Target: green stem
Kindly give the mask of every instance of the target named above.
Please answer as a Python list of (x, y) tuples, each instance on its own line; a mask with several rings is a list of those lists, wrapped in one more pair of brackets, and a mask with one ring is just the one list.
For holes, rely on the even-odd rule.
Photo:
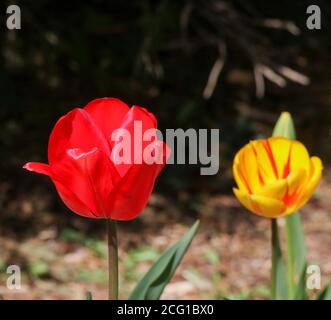
[(272, 254), (272, 259), (271, 280), (271, 297), (273, 300), (277, 299), (277, 265), (280, 254), (279, 241), (278, 232), (277, 219), (271, 219), (271, 228), (272, 234), (271, 238)]
[(111, 219), (107, 219), (108, 229), (108, 251), (109, 273), (109, 300), (118, 300), (118, 251), (117, 230), (116, 221)]
[(286, 231), (286, 235), (287, 253), (287, 273), (288, 293), (288, 297), (290, 300), (294, 299), (295, 284), (294, 279), (294, 261), (293, 242), (293, 238), (291, 234), (291, 229), (289, 224), (286, 220), (286, 228), (285, 226)]

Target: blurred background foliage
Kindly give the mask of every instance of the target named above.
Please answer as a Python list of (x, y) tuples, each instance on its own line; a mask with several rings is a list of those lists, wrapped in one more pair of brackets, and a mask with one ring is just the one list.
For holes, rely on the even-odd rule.
[[(0, 206), (2, 213), (2, 225), (9, 227), (5, 232), (18, 238), (28, 231), (27, 224), (36, 210), (60, 211), (64, 209), (49, 181), (22, 171), (21, 166), (27, 161), (47, 161), (47, 143), (50, 132), (57, 119), (74, 107), (83, 106), (94, 98), (108, 96), (118, 97), (131, 105), (147, 106), (158, 118), (160, 128), (221, 128), (221, 170), (217, 176), (203, 177), (199, 175), (199, 166), (167, 166), (157, 183), (156, 191), (165, 194), (170, 204), (176, 201), (192, 215), (199, 210), (199, 198), (201, 194), (230, 193), (233, 185), (231, 164), (235, 151), (251, 139), (268, 134), (282, 110), (289, 110), (295, 119), (299, 138), (307, 144), (311, 152), (319, 154), (326, 164), (330, 159), (331, 89), (330, 35), (331, 1), (313, 1), (322, 8), (322, 30), (308, 30), (306, 26), (306, 10), (311, 1), (216, 0), (156, 1), (147, 0), (117, 1), (54, 1), (40, 0), (28, 1), (16, 0), (22, 11), (22, 29), (14, 31), (5, 29), (6, 7), (12, 1), (4, 1), (0, 6), (0, 143), (1, 149), (0, 174)], [(65, 228), (73, 215), (68, 215), (67, 221), (62, 214), (63, 221), (57, 221), (62, 241), (74, 241), (89, 248), (103, 258), (105, 248), (97, 241)], [(147, 260), (154, 261), (156, 253), (147, 246), (128, 253), (130, 257), (127, 267), (130, 271), (147, 251)], [(48, 266), (44, 263), (32, 263), (29, 268), (33, 275), (48, 275)], [(219, 258), (209, 251), (204, 258), (214, 261)], [(187, 275), (192, 280), (198, 278), (192, 269)], [(32, 199), (36, 207), (30, 208), (25, 199)], [(83, 280), (89, 277), (83, 270), (80, 275)], [(104, 273), (93, 275), (103, 279)], [(47, 224), (47, 214), (41, 217)], [(27, 217), (20, 212), (28, 212)]]
[[(83, 106), (93, 98), (107, 96), (119, 97), (128, 103), (146, 106), (156, 114), (161, 128), (221, 128), (222, 170), (218, 176), (208, 180), (208, 186), (219, 192), (228, 190), (226, 170), (235, 150), (250, 139), (268, 131), (281, 110), (291, 110), (299, 130), (299, 136), (317, 150), (322, 148), (328, 158), (331, 153), (322, 145), (331, 137), (327, 127), (330, 122), (329, 38), (330, 2), (322, 1), (322, 30), (309, 31), (306, 27), (306, 9), (310, 1), (228, 1), (224, 0), (156, 1), (84, 1), (57, 2), (36, 0), (32, 2), (18, 1), (22, 11), (22, 29), (18, 31), (5, 30), (5, 21), (1, 29), (0, 84), (1, 100), (0, 117), (1, 169), (2, 179), (8, 179), (20, 189), (21, 179), (32, 179), (17, 169), (27, 160), (46, 160), (46, 149), (49, 133), (56, 120), (74, 106)], [(172, 166), (161, 181), (173, 190), (186, 188), (199, 192), (202, 185), (197, 166)], [(1, 12), (2, 19), (6, 19), (5, 8)], [(219, 189), (223, 175), (224, 190)]]
[[(6, 208), (6, 200), (36, 188), (43, 188), (42, 182), (48, 183), (38, 176), (28, 174), (19, 168), (27, 161), (47, 161), (47, 143), (50, 132), (57, 119), (74, 107), (83, 106), (95, 97), (116, 96), (131, 105), (147, 106), (158, 118), (160, 128), (221, 128), (221, 171), (214, 177), (199, 176), (199, 166), (178, 165), (166, 167), (157, 184), (157, 191), (165, 192), (194, 211), (200, 195), (204, 193), (229, 193), (233, 185), (231, 169), (231, 161), (236, 150), (250, 139), (269, 133), (281, 110), (288, 110), (293, 114), (300, 137), (314, 153), (318, 153), (327, 161), (331, 155), (328, 144), (331, 134), (329, 127), (331, 121), (330, 102), (330, 25), (331, 3), (319, 1), (322, 13), (322, 29), (310, 31), (306, 26), (308, 1), (228, 1), (224, 0), (150, 1), (145, 0), (125, 2), (121, 1), (73, 1), (60, 3), (52, 1), (37, 0), (32, 2), (18, 1), (22, 11), (22, 30), (14, 31), (5, 29), (6, 4), (1, 11), (2, 25), (1, 31), (0, 80), (1, 104), (0, 112), (1, 176), (1, 203)], [(57, 199), (52, 190), (44, 195)]]

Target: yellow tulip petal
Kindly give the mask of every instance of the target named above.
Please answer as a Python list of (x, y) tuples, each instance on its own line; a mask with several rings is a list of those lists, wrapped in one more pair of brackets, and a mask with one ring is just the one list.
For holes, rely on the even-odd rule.
[(240, 169), (249, 187), (250, 191), (254, 193), (256, 189), (260, 188), (261, 184), (259, 177), (257, 161), (255, 153), (251, 145), (249, 144), (243, 148), (243, 152), (239, 155), (239, 161)]
[(293, 141), (292, 144), (290, 162), (290, 172), (294, 171), (298, 171), (302, 169), (306, 171), (309, 176), (310, 172), (310, 160), (308, 152), (304, 145), (298, 141)]
[(247, 183), (244, 176), (243, 175), (240, 168), (240, 165), (235, 163), (233, 166), (233, 174), (236, 182), (240, 190), (244, 191), (247, 193), (251, 192), (250, 191)]
[(303, 191), (302, 194), (298, 200), (298, 206), (302, 207), (310, 198), (316, 189), (321, 178), (322, 170), (323, 168), (321, 160), (317, 157), (312, 157), (311, 160), (311, 176), (309, 181)]
[(245, 207), (252, 212), (254, 212), (254, 208), (252, 204), (251, 200), (248, 193), (246, 193), (236, 188), (233, 188), (233, 191), (235, 195), (241, 204)]
[(306, 171), (302, 169), (299, 169), (301, 170), (290, 172), (290, 173), (286, 179), (286, 180), (288, 187), (288, 195), (290, 196), (294, 194), (295, 192), (299, 192), (301, 188), (305, 186), (305, 182), (307, 175)]
[(265, 184), (267, 184), (271, 182), (276, 180), (277, 178), (274, 168), (273, 168), (271, 163), (270, 158), (266, 149), (264, 140), (257, 140), (251, 142), (256, 154), (258, 166), (261, 177)]
[(276, 165), (278, 176), (280, 178), (284, 178), (288, 175), (286, 174), (285, 174), (284, 170), (288, 163), (291, 149), (292, 141), (288, 139), (280, 137), (273, 137), (269, 139), (268, 139)]
[(321, 159), (318, 157), (314, 156), (310, 158), (311, 170), (311, 174), (310, 178), (314, 180), (317, 180), (317, 183), (320, 179), (323, 168), (323, 165)]
[(240, 161), (238, 160), (240, 159), (243, 152), (243, 148), (241, 148), (236, 154), (234, 160), (234, 164), (239, 164)]
[(284, 203), (282, 201), (267, 197), (259, 195), (250, 195), (251, 202), (253, 207), (257, 207), (259, 212), (257, 213), (265, 217), (272, 218), (274, 218), (282, 216), (286, 211), (286, 207)]
[(277, 180), (270, 183), (259, 189), (256, 193), (258, 195), (264, 196), (275, 199), (282, 200), (287, 190), (287, 183), (285, 179), (281, 179), (283, 180)]

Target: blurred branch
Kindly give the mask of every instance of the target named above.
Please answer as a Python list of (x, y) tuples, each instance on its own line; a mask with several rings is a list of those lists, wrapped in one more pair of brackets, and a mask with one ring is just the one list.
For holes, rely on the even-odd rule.
[(294, 35), (297, 36), (301, 33), (301, 31), (297, 26), (296, 24), (291, 21), (285, 21), (278, 19), (264, 19), (263, 21), (262, 19), (261, 25), (268, 28), (279, 29), (285, 30)]
[[(271, 40), (270, 36), (261, 30), (261, 26), (287, 32), (296, 36), (300, 35), (300, 30), (294, 22), (277, 18), (263, 18), (251, 2), (249, 6), (247, 15), (247, 5), (245, 1), (245, 7), (235, 6), (232, 2), (224, 0), (208, 0), (204, 1), (194, 0), (188, 0), (181, 9), (178, 17), (179, 21), (180, 37), (172, 37), (158, 47), (154, 47), (156, 31), (148, 27), (140, 56), (140, 60), (147, 73), (154, 75), (158, 80), (163, 74), (163, 69), (157, 53), (164, 56), (171, 51), (184, 50), (190, 53), (217, 47), (218, 55), (212, 65), (202, 94), (203, 98), (207, 100), (211, 98), (214, 93), (221, 73), (227, 58), (227, 51), (239, 52), (241, 60), (243, 56), (252, 66), (255, 84), (256, 97), (260, 99), (264, 98), (266, 89), (266, 79), (281, 88), (286, 86), (289, 80), (300, 85), (309, 85), (309, 78), (303, 74), (294, 70), (280, 61), (281, 57), (277, 55), (277, 48)], [(149, 11), (149, 16), (152, 22), (156, 22), (157, 28), (161, 34), (162, 27), (154, 15)]]
[(256, 94), (257, 98), (263, 98), (265, 94), (265, 78), (281, 88), (287, 86), (287, 79), (301, 85), (305, 85), (309, 84), (309, 78), (287, 66), (276, 62), (275, 60), (276, 50), (273, 43), (268, 36), (259, 29), (261, 27), (274, 29), (288, 32), (292, 35), (299, 36), (300, 30), (296, 24), (292, 21), (273, 18), (258, 18), (259, 12), (250, 5), (249, 15), (245, 14), (230, 2), (225, 0), (212, 0), (201, 2), (192, 0), (187, 3), (182, 10), (180, 17), (180, 25), (184, 47), (188, 45), (192, 48), (218, 46), (219, 55), (214, 62), (208, 76), (207, 82), (203, 91), (203, 98), (210, 99), (214, 92), (220, 75), (224, 67), (226, 52), (225, 48), (235, 51), (239, 50), (242, 55), (251, 62), (256, 86)]
[(280, 87), (285, 87), (286, 85), (286, 80), (275, 72), (274, 70), (269, 67), (265, 65), (262, 65), (261, 67), (261, 71), (262, 73), (266, 78)]
[(265, 84), (261, 67), (259, 64), (255, 64), (254, 67), (254, 76), (256, 87), (256, 95), (259, 99), (260, 98), (264, 97), (265, 89)]
[(189, 21), (192, 13), (193, 8), (193, 4), (191, 3), (189, 3), (185, 5), (180, 15), (180, 28), (184, 39), (188, 38), (187, 37)]
[(208, 80), (206, 85), (203, 91), (203, 96), (205, 99), (209, 99), (212, 95), (214, 91), (220, 74), (224, 66), (225, 61), (226, 57), (226, 46), (223, 42), (218, 45), (219, 56), (216, 60), (209, 74)]
[(286, 66), (280, 66), (278, 69), (279, 73), (280, 73), (291, 81), (296, 82), (302, 85), (307, 85), (310, 83), (310, 79), (306, 76)]

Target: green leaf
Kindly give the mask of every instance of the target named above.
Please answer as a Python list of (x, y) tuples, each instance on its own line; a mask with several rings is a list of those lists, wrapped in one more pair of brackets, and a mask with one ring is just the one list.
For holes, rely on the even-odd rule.
[(93, 300), (93, 297), (91, 292), (89, 291), (87, 291), (85, 295), (86, 295), (86, 300)]
[(281, 115), (275, 125), (272, 136), (279, 136), (294, 140), (296, 137), (295, 129), (294, 125), (293, 120), (289, 112), (282, 112)]
[(155, 300), (159, 299), (163, 291), (175, 272), (187, 250), (191, 242), (197, 231), (199, 225), (199, 221), (196, 221), (194, 225), (190, 229), (181, 239), (172, 246), (166, 250), (140, 281), (129, 297), (130, 300)]
[(124, 276), (125, 280), (130, 281), (134, 281), (135, 282), (140, 279), (142, 275), (139, 266), (140, 263), (148, 262), (152, 264), (158, 259), (159, 255), (156, 249), (150, 246), (140, 246), (142, 247), (135, 248), (128, 251), (126, 259), (124, 259), (124, 271), (125, 269)]
[(318, 297), (317, 299), (320, 300), (331, 300), (331, 279), (330, 279), (328, 284), (322, 292)]
[(203, 253), (204, 257), (207, 261), (209, 263), (214, 265), (219, 263), (220, 262), (220, 258), (218, 252), (216, 250), (209, 248)]
[(189, 267), (188, 269), (183, 272), (183, 275), (184, 279), (188, 281), (198, 288), (200, 289), (204, 289), (208, 290), (210, 288), (209, 281), (204, 277), (201, 274), (198, 270), (192, 267)]
[(296, 290), (294, 298), (296, 300), (304, 300), (308, 299), (308, 296), (306, 290), (306, 264), (305, 264), (303, 269), (296, 287)]
[(305, 272), (306, 258), (306, 252), (304, 234), (300, 216), (299, 213), (295, 213), (285, 218), (286, 222), (286, 227), (287, 241), (289, 242), (293, 256), (294, 271), (296, 275), (300, 276), (301, 274)]
[(100, 257), (107, 257), (107, 245), (103, 242), (102, 241), (91, 238), (87, 238), (80, 242)]
[(77, 276), (78, 279), (81, 280), (89, 282), (101, 283), (105, 283), (107, 280), (108, 276), (104, 269), (97, 269), (92, 271), (84, 269), (83, 269), (81, 270), (80, 270)]
[[(294, 282), (293, 273), (300, 277), (305, 271), (306, 250), (305, 246), (304, 235), (302, 226), (301, 219), (298, 213), (291, 214), (293, 215), (285, 217), (286, 224), (287, 246), (287, 251), (288, 261), (287, 268), (289, 273), (288, 282)], [(273, 136), (280, 136), (285, 137), (289, 139), (296, 139), (296, 135), (293, 120), (289, 112), (283, 112), (279, 118), (277, 122), (273, 131)], [(290, 290), (289, 294), (290, 298), (294, 298), (295, 292), (298, 290), (294, 287), (294, 290)], [(294, 286), (292, 286), (290, 284), (289, 289)]]
[(0, 260), (0, 272), (5, 272), (6, 268), (6, 263), (2, 260)]
[(283, 259), (280, 245), (279, 240), (279, 235), (278, 230), (277, 219), (271, 219), (272, 227), (272, 266), (271, 277), (272, 281), (271, 290), (271, 295), (272, 299), (288, 299), (286, 277), (284, 260)]
[(29, 266), (29, 270), (32, 275), (37, 277), (41, 277), (47, 275), (49, 271), (49, 267), (47, 263), (43, 261), (33, 261)]

